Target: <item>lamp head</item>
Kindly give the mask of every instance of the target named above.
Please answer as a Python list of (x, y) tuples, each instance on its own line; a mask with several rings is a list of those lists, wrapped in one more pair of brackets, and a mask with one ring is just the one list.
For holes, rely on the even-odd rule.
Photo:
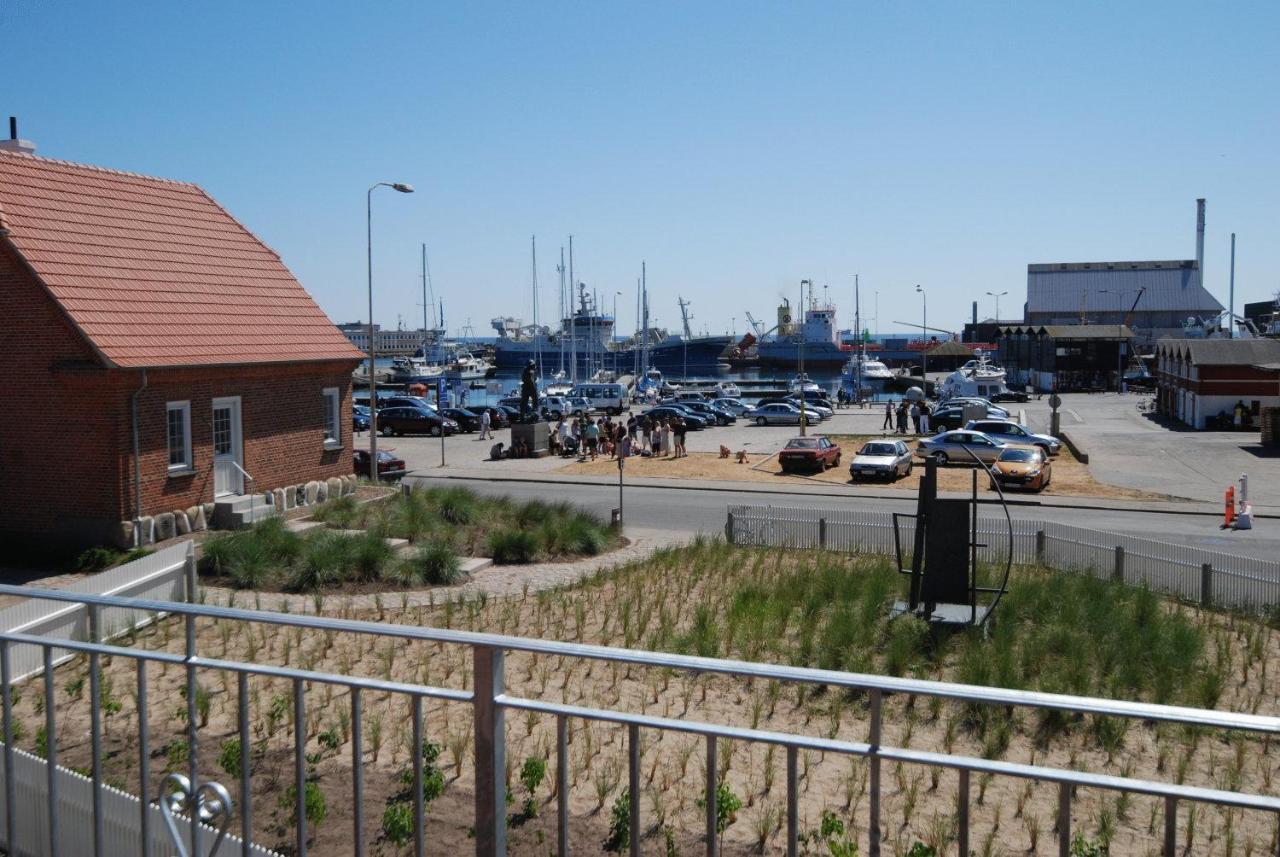
[(414, 189), (412, 186), (406, 183), (392, 183), (391, 187), (395, 190), (402, 193), (413, 193)]

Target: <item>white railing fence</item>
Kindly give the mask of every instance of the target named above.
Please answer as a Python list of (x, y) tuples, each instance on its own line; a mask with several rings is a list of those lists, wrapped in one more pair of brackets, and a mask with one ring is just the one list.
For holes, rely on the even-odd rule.
[[(1280, 603), (1280, 562), (1272, 561), (1044, 521), (1017, 519), (1012, 521), (1012, 551), (1015, 564), (1038, 564), (1054, 570), (1089, 573), (1131, 584), (1145, 584), (1158, 591), (1203, 604), (1256, 612)], [(885, 512), (769, 506), (729, 505), (725, 533), (729, 543), (747, 546), (799, 548), (894, 555), (895, 549), (894, 514)], [(1002, 517), (978, 517), (979, 562), (1003, 563), (1009, 556), (1009, 523)], [(898, 515), (898, 542), (905, 557), (910, 554), (916, 525), (912, 517)]]

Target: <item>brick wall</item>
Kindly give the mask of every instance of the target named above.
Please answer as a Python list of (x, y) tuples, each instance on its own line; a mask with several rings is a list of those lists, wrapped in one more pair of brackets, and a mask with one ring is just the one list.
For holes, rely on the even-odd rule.
[[(141, 371), (106, 369), (17, 256), (0, 238), (0, 369), (7, 388), (16, 391), (0, 424), (0, 538), (57, 535), (88, 542), (106, 540), (117, 522), (135, 517), (131, 398), (144, 379)], [(240, 395), (245, 469), (255, 477), (257, 491), (352, 473), (350, 375), (355, 362), (288, 364), (150, 370), (138, 402), (144, 516), (213, 501), (211, 399)], [(166, 402), (190, 400), (194, 473), (171, 477), (168, 471)], [(323, 388), (339, 388), (341, 449), (325, 450), (323, 442)]]
[(120, 503), (119, 487), (114, 478), (120, 441), (116, 415), (102, 406), (108, 395), (102, 390), (113, 383), (93, 352), (7, 243), (0, 237), (0, 373), (7, 391), (6, 412), (0, 423), (0, 537), (76, 531), (86, 524), (113, 516)]

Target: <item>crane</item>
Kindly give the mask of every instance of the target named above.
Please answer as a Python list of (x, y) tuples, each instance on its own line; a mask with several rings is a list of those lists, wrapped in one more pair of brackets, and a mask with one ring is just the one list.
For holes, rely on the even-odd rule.
[(693, 338), (689, 322), (691, 317), (688, 312), (689, 302), (678, 296), (678, 303), (681, 311), (684, 337), (686, 341)]
[(762, 339), (766, 334), (763, 323), (754, 318), (754, 316), (748, 311), (744, 314), (755, 333), (758, 339)]

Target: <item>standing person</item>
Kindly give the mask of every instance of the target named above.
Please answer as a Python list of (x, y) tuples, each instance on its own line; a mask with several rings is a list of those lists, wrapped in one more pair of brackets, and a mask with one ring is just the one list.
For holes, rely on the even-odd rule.
[(653, 427), (653, 419), (647, 414), (643, 416), (641, 423), (641, 433), (643, 442), (642, 449), (646, 449), (652, 451), (651, 438)]
[(673, 429), (675, 437), (675, 458), (684, 457), (685, 453), (685, 448), (684, 448), (687, 426), (683, 417), (675, 417)]
[(920, 404), (919, 429), (919, 434), (926, 435), (930, 435), (930, 416), (931, 410), (927, 401), (922, 401)]
[(480, 431), (478, 440), (490, 439), (493, 437), (491, 429), (491, 415), (488, 409), (482, 409), (480, 417)]
[(882, 430), (889, 430), (893, 428), (894, 410), (892, 401), (886, 401), (885, 405), (884, 422), (883, 420)]
[(627, 432), (634, 444), (638, 431), (639, 425), (639, 421), (636, 416), (633, 414), (629, 416), (627, 423)]
[(908, 410), (905, 401), (900, 401), (896, 412), (897, 424), (897, 433), (906, 435), (907, 431)]
[(662, 452), (662, 457), (668, 457), (671, 450), (671, 433), (668, 419), (663, 419), (660, 424), (660, 444)]
[(557, 433), (562, 450), (566, 447), (566, 443), (570, 433), (569, 425), (566, 421), (566, 418), (562, 417), (557, 426)]
[(918, 403), (913, 401), (909, 413), (915, 434), (920, 435), (920, 423), (921, 411)]
[(593, 422), (588, 421), (585, 431), (586, 444), (589, 456), (592, 461), (596, 460), (599, 442), (599, 427)]

